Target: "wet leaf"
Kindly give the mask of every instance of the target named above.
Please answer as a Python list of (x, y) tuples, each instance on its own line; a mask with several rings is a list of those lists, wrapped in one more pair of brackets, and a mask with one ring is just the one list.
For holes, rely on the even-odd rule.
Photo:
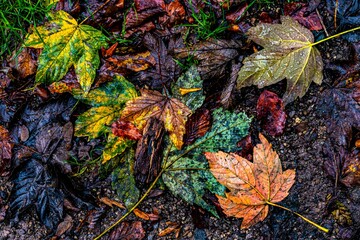
[(18, 216), (30, 207), (35, 207), (38, 215), (41, 222), (49, 228), (55, 230), (57, 227), (63, 216), (63, 203), (64, 195), (61, 190), (57, 189), (56, 181), (47, 167), (34, 160), (29, 160), (22, 166), (18, 170), (13, 176), (14, 187), (12, 191), (10, 202), (10, 209), (13, 216), (18, 220)]
[(197, 67), (201, 77), (203, 80), (224, 78), (226, 71), (226, 67), (228, 63), (235, 59), (239, 56), (239, 50), (242, 46), (240, 42), (233, 40), (224, 40), (210, 39), (206, 41), (196, 44), (190, 48), (175, 49), (175, 53), (177, 58), (185, 58), (189, 56), (193, 56), (198, 62)]
[(320, 19), (316, 12), (317, 11), (312, 10), (314, 11), (309, 12), (309, 8), (306, 3), (292, 2), (290, 3), (286, 3), (284, 7), (284, 15), (289, 16), (296, 20), (302, 25), (308, 29), (312, 31), (318, 31), (323, 29)]
[(172, 98), (165, 96), (158, 92), (144, 89), (141, 92), (141, 96), (127, 102), (122, 114), (122, 119), (134, 123), (140, 130), (144, 128), (146, 122), (149, 118), (154, 117), (160, 120), (164, 123), (165, 129), (169, 132), (170, 138), (176, 147), (179, 149), (183, 146), (183, 136), (185, 132), (185, 124), (187, 117), (191, 112), (189, 108), (176, 98)]
[(13, 144), (9, 135), (9, 133), (7, 129), (1, 125), (0, 126), (0, 176), (6, 168), (7, 168), (10, 163), (12, 155), (12, 152)]
[(177, 44), (178, 39), (174, 36), (167, 45), (164, 43), (163, 39), (154, 34), (147, 33), (144, 37), (143, 42), (145, 46), (151, 53), (156, 63), (155, 68), (151, 68), (145, 71), (139, 73), (138, 78), (145, 84), (149, 86), (154, 89), (158, 89), (164, 86), (169, 86), (169, 82), (170, 83), (177, 79), (181, 72), (170, 53), (172, 48), (176, 48), (178, 46), (171, 46)]
[(125, 240), (140, 240), (144, 238), (146, 233), (145, 232), (140, 221), (130, 223), (128, 222), (123, 222), (115, 229), (111, 232), (109, 240), (116, 240), (120, 239)]
[(282, 100), (275, 93), (265, 90), (260, 96), (258, 100), (256, 109), (257, 113), (257, 117), (261, 123), (261, 127), (272, 136), (278, 136), (282, 134), (284, 130), (285, 126), (286, 118), (286, 114), (284, 110), (284, 105)]
[[(196, 66), (191, 66), (183, 75), (179, 77), (176, 83), (172, 84), (172, 92), (174, 97), (180, 100), (193, 111), (197, 109), (204, 103), (205, 97), (203, 91), (203, 82), (197, 70)], [(189, 90), (185, 93), (184, 90)]]
[(235, 61), (232, 61), (231, 68), (231, 73), (230, 78), (226, 86), (223, 90), (221, 94), (220, 101), (222, 105), (226, 108), (229, 108), (230, 104), (231, 106), (232, 100), (233, 92), (236, 86), (237, 78), (237, 73), (239, 72), (242, 65), (241, 63), (236, 64)]
[(137, 27), (141, 25), (153, 17), (153, 16), (165, 13), (165, 4), (163, 0), (136, 0), (135, 3), (135, 9), (132, 8), (126, 16), (126, 29)]
[(209, 110), (204, 108), (200, 108), (202, 109), (198, 109), (195, 113), (191, 115), (186, 123), (186, 132), (184, 136), (184, 143), (186, 146), (192, 144), (196, 139), (205, 135), (207, 131), (211, 128), (211, 114)]
[(346, 81), (342, 82), (334, 88), (328, 89), (323, 92), (321, 97), (318, 103), (318, 110), (320, 114), (324, 119), (327, 127), (327, 131), (332, 142), (336, 145), (344, 147), (349, 149), (349, 144), (352, 136), (353, 128), (360, 130), (360, 97), (359, 99), (360, 91), (360, 79), (358, 79), (346, 86)]
[(106, 144), (103, 151), (102, 158), (102, 163), (104, 164), (116, 156), (121, 154), (125, 152), (126, 149), (134, 144), (134, 141), (132, 141), (123, 137), (119, 137), (113, 134), (114, 133), (109, 133), (106, 142)]
[(205, 155), (209, 162), (210, 170), (219, 182), (231, 191), (226, 194), (226, 198), (218, 196), (219, 202), (224, 212), (227, 216), (231, 216), (239, 218), (243, 218), (241, 229), (245, 229), (265, 219), (268, 213), (268, 206), (269, 202), (274, 203), (279, 202), (285, 198), (289, 193), (289, 191), (295, 181), (295, 171), (291, 169), (284, 171), (283, 173), (280, 160), (276, 152), (272, 150), (272, 146), (260, 133), (259, 137), (261, 141), (254, 149), (253, 163), (233, 153), (218, 152), (214, 153), (206, 152)]
[(355, 0), (349, 0), (345, 1), (337, 0), (328, 0), (326, 1), (329, 12), (334, 14), (334, 10), (337, 9), (337, 18), (339, 19), (340, 23), (340, 27), (342, 27), (346, 25), (359, 25), (360, 23), (359, 15), (360, 5), (359, 1)]
[(30, 75), (34, 74), (36, 72), (36, 68), (37, 66), (36, 61), (32, 55), (30, 50), (27, 48), (23, 48), (23, 50), (17, 56), (13, 56), (10, 63), (10, 66), (16, 69), (19, 74), (20, 79), (21, 78), (25, 78)]
[(246, 135), (248, 131), (250, 120), (244, 113), (232, 113), (219, 108), (213, 112), (213, 124), (210, 130), (202, 137), (196, 140), (194, 144), (188, 146), (181, 151), (174, 150), (170, 152), (167, 163), (175, 162), (171, 166), (162, 176), (163, 181), (173, 194), (180, 197), (191, 204), (196, 204), (210, 212), (215, 216), (218, 216), (216, 212), (215, 207), (206, 202), (203, 198), (204, 194), (209, 191), (218, 195), (224, 195), (224, 187), (218, 183), (209, 170), (208, 164), (202, 152), (209, 151), (213, 152), (221, 150), (226, 151), (237, 151), (236, 142)]
[(113, 205), (118, 207), (122, 209), (125, 209), (125, 207), (120, 203), (114, 200), (110, 199), (107, 197), (103, 197), (99, 199), (100, 201), (101, 202), (111, 207), (113, 207)]
[(342, 226), (351, 226), (353, 223), (352, 216), (351, 218), (351, 213), (347, 207), (341, 202), (338, 199), (334, 198), (329, 198), (327, 202), (327, 210), (332, 216), (335, 220), (336, 222)]
[(116, 120), (118, 121), (113, 122), (111, 126), (112, 132), (115, 136), (128, 138), (129, 139), (133, 140), (137, 140), (141, 139), (142, 136), (138, 129), (132, 123), (120, 120)]
[(36, 48), (44, 48), (39, 58), (39, 62), (36, 77), (36, 83), (50, 83), (58, 81), (65, 75), (71, 66), (74, 66), (77, 77), (82, 89), (85, 93), (89, 91), (96, 75), (96, 71), (100, 63), (98, 51), (101, 47), (107, 45), (105, 36), (99, 30), (87, 25), (78, 24), (76, 20), (67, 13), (62, 10), (50, 15), (50, 21), (41, 26), (34, 29), (32, 34), (28, 36), (25, 42), (25, 46)]
[(285, 93), (283, 99), (285, 105), (299, 97), (303, 97), (307, 91), (311, 82), (321, 84), (323, 77), (322, 71), (323, 64), (320, 52), (312, 45), (314, 38), (310, 30), (306, 29), (290, 17), (284, 16), (281, 18), (282, 24), (268, 24), (264, 23), (250, 29), (248, 33), (250, 39), (265, 48), (257, 52), (246, 58), (243, 62), (244, 65), (239, 72), (238, 77), (237, 87), (241, 88), (252, 85), (256, 85), (260, 88), (274, 84), (286, 78), (287, 80), (287, 88)]
[(150, 220), (150, 218), (148, 214), (138, 209), (134, 209), (133, 213), (138, 217), (144, 220)]
[(66, 215), (66, 216), (62, 222), (57, 226), (57, 229), (55, 235), (59, 237), (69, 230), (70, 229), (72, 228), (73, 224), (73, 220), (71, 216), (70, 215)]
[(135, 163), (134, 170), (136, 181), (141, 185), (147, 185), (154, 181), (154, 180), (158, 175), (160, 171), (161, 167), (161, 162), (163, 155), (164, 134), (165, 134), (164, 128), (164, 124), (159, 120), (155, 118), (150, 118), (147, 122), (143, 132), (144, 132), (143, 136), (139, 142), (136, 149), (135, 158)]
[(140, 192), (135, 184), (134, 173), (134, 151), (131, 149), (127, 150), (122, 158), (122, 162), (112, 173), (112, 187), (116, 192), (119, 198), (122, 199), (125, 205), (129, 209), (136, 203), (140, 196)]
[(75, 127), (75, 134), (78, 136), (86, 136), (91, 139), (96, 138), (105, 133), (110, 132), (109, 126), (117, 119), (121, 116), (121, 111), (124, 107), (126, 102), (136, 97), (137, 93), (135, 87), (123, 77), (119, 76), (115, 76), (112, 82), (110, 82), (100, 87), (89, 92), (87, 96), (76, 96), (82, 101), (93, 106), (90, 109), (78, 117)]

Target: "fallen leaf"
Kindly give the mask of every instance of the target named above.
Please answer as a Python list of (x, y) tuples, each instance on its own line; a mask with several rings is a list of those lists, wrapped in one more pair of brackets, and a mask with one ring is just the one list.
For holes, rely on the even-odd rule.
[(221, 94), (220, 101), (222, 105), (226, 108), (229, 108), (232, 102), (233, 93), (236, 85), (237, 78), (237, 74), (240, 70), (242, 65), (241, 63), (236, 64), (234, 60), (233, 59), (231, 66), (231, 73), (230, 78), (228, 82), (223, 90)]
[(127, 222), (123, 222), (116, 228), (110, 233), (110, 235), (109, 239), (112, 240), (119, 240), (117, 239), (126, 240), (139, 240), (143, 239), (146, 235), (145, 231), (144, 230), (140, 221), (136, 221), (131, 223)]
[(111, 207), (113, 207), (113, 205), (118, 207), (122, 209), (126, 209), (122, 204), (114, 200), (110, 199), (107, 197), (103, 197), (99, 199), (99, 201)]
[(320, 19), (316, 12), (317, 11), (312, 10), (314, 11), (309, 12), (308, 7), (309, 9), (308, 4), (304, 3), (294, 2), (290, 2), (292, 3), (286, 3), (284, 6), (284, 15), (289, 16), (296, 20), (302, 25), (308, 29), (312, 31), (319, 31), (323, 29)]
[(6, 168), (7, 168), (10, 163), (12, 155), (12, 149), (14, 144), (12, 142), (9, 133), (7, 129), (1, 125), (0, 126), (0, 176)]
[(193, 45), (190, 49), (189, 47), (177, 49), (175, 49), (175, 56), (178, 58), (185, 58), (189, 56), (193, 56), (198, 62), (197, 67), (201, 77), (203, 80), (214, 79), (218, 79), (224, 77), (226, 72), (226, 67), (228, 63), (235, 59), (239, 56), (239, 49), (243, 46), (239, 41), (231, 40), (226, 40), (208, 39), (210, 40)]
[[(111, 175), (112, 179), (112, 187), (116, 192), (118, 197), (124, 202), (125, 206), (129, 209), (137, 202), (140, 196), (140, 192), (135, 183), (134, 172), (134, 154), (135, 156), (134, 150), (130, 148), (126, 151), (124, 153), (120, 160), (121, 164), (119, 164), (114, 170)], [(119, 158), (119, 156), (116, 157)]]
[(170, 138), (176, 147), (179, 149), (183, 146), (183, 136), (185, 132), (185, 124), (187, 117), (191, 112), (189, 108), (176, 98), (172, 98), (164, 96), (160, 93), (156, 91), (149, 90), (143, 89), (141, 92), (141, 96), (127, 102), (125, 107), (122, 113), (121, 119), (132, 122), (141, 130), (143, 129), (146, 123), (149, 118), (154, 117), (162, 121), (164, 124), (165, 129), (169, 132)]
[(193, 111), (199, 108), (203, 103), (205, 99), (204, 93), (202, 87), (203, 89), (203, 82), (197, 70), (196, 66), (191, 66), (185, 73), (178, 78), (176, 82), (172, 84), (171, 88), (173, 96), (174, 97), (180, 100)]
[(147, 123), (144, 129), (144, 133), (140, 141), (138, 142), (135, 154), (135, 161), (134, 170), (135, 178), (138, 183), (142, 185), (147, 185), (153, 182), (160, 172), (163, 154), (163, 148), (165, 131), (164, 130), (164, 124), (159, 120), (155, 118), (150, 118)]
[(116, 120), (118, 121), (113, 122), (111, 126), (112, 130), (112, 133), (116, 136), (120, 137), (124, 137), (133, 140), (140, 140), (142, 136), (140, 132), (132, 123), (120, 120)]
[(172, 27), (173, 25), (181, 23), (181, 21), (185, 19), (186, 14), (185, 10), (183, 6), (179, 0), (174, 0), (167, 4), (166, 5), (165, 9), (167, 14), (166, 15), (159, 18), (159, 22), (160, 22), (168, 27)]
[(332, 215), (336, 222), (342, 226), (351, 226), (353, 223), (352, 216), (351, 218), (351, 213), (347, 207), (335, 197), (331, 197), (331, 195), (330, 194), (330, 199), (327, 199), (326, 210)]
[(136, 209), (133, 210), (133, 213), (138, 217), (144, 220), (150, 220), (150, 218), (147, 213), (144, 212), (136, 208)]
[(59, 237), (61, 236), (70, 229), (72, 228), (73, 224), (73, 220), (71, 216), (70, 215), (66, 215), (66, 216), (62, 222), (58, 224), (55, 235)]
[(192, 144), (196, 139), (205, 135), (207, 131), (211, 128), (211, 114), (209, 110), (204, 108), (200, 108), (202, 109), (198, 109), (195, 113), (191, 115), (186, 123), (186, 132), (184, 136), (184, 143), (186, 146)]
[(287, 16), (281, 18), (282, 24), (261, 24), (250, 29), (248, 33), (250, 39), (265, 48), (257, 52), (246, 58), (243, 62), (243, 66), (238, 75), (237, 87), (242, 88), (247, 86), (256, 85), (260, 88), (274, 84), (286, 78), (287, 80), (287, 88), (285, 93), (283, 99), (285, 105), (299, 97), (303, 97), (307, 91), (311, 82), (321, 84), (323, 77), (322, 71), (323, 69), (323, 64), (320, 52), (316, 48), (311, 45), (314, 43), (314, 38), (310, 30), (306, 29), (293, 19)]
[(231, 191), (226, 194), (226, 198), (218, 196), (219, 202), (224, 212), (227, 216), (231, 216), (239, 218), (243, 218), (241, 229), (245, 229), (265, 219), (268, 213), (268, 204), (280, 202), (289, 194), (289, 191), (295, 181), (295, 171), (291, 169), (284, 172), (283, 173), (280, 160), (276, 152), (272, 150), (272, 145), (266, 140), (264, 136), (260, 134), (259, 136), (261, 143), (254, 148), (253, 163), (233, 153), (229, 154), (221, 151), (216, 153), (206, 152), (205, 155), (209, 162), (210, 170), (219, 182)]
[(207, 191), (219, 195), (224, 195), (225, 187), (219, 184), (209, 170), (208, 164), (202, 152), (213, 152), (221, 150), (224, 151), (235, 151), (239, 149), (236, 144), (242, 137), (247, 136), (250, 120), (244, 113), (234, 113), (218, 108), (213, 113), (213, 123), (211, 129), (205, 133), (205, 135), (198, 139), (191, 145), (180, 151), (174, 149), (169, 154), (169, 159), (165, 162), (169, 163), (174, 162), (162, 175), (162, 179), (165, 184), (173, 194), (180, 197), (190, 204), (195, 204), (210, 212), (215, 216), (218, 217), (215, 207), (204, 200), (204, 196)]
[(10, 63), (9, 64), (11, 67), (16, 69), (19, 74), (20, 79), (21, 78), (26, 78), (26, 77), (35, 73), (37, 65), (33, 55), (31, 53), (30, 49), (26, 48), (23, 48), (21, 52), (16, 56), (13, 56)]
[(166, 228), (160, 231), (158, 234), (159, 237), (164, 237), (174, 232), (175, 234), (177, 230), (178, 229), (180, 228), (179, 224), (175, 223), (176, 224), (173, 224)]
[(260, 121), (261, 127), (272, 136), (278, 136), (282, 134), (284, 130), (286, 121), (286, 114), (284, 110), (284, 105), (282, 100), (274, 93), (266, 90), (263, 91), (258, 100), (256, 109), (257, 113), (257, 117)]
[(98, 51), (101, 47), (107, 45), (105, 36), (99, 30), (87, 25), (78, 24), (76, 20), (67, 13), (63, 11), (59, 11), (50, 15), (50, 21), (36, 28), (31, 35), (29, 35), (25, 41), (25, 46), (36, 48), (44, 48), (39, 58), (39, 62), (36, 77), (36, 83), (50, 83), (58, 81), (65, 75), (71, 66), (74, 66), (81, 87), (85, 93), (89, 91), (96, 75), (96, 71), (100, 63)]
[(135, 3), (135, 9), (132, 8), (126, 16), (125, 23), (126, 21), (126, 29), (133, 28), (137, 27), (141, 25), (145, 22), (152, 18), (153, 16), (165, 13), (165, 4), (163, 0), (136, 0)]

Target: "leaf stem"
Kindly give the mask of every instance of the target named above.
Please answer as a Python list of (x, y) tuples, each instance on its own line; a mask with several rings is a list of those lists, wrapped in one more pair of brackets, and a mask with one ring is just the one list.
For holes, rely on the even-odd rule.
[(99, 11), (112, 0), (108, 0), (104, 3), (92, 13), (82, 21), (79, 25), (80, 25), (87, 21), (89, 18), (93, 16)]
[(325, 38), (321, 40), (311, 44), (311, 46), (314, 46), (321, 43), (329, 40), (333, 38), (335, 38), (348, 33), (355, 31), (360, 30), (360, 26), (358, 26), (358, 27), (347, 30), (336, 34), (329, 37)]
[(143, 195), (133, 207), (125, 213), (122, 217), (96, 237), (95, 236), (94, 240), (98, 240), (103, 236), (117, 225), (122, 222), (125, 218), (133, 212), (135, 208), (137, 208), (142, 202), (149, 194), (152, 189), (153, 189), (157, 182), (160, 178), (166, 169), (167, 168), (163, 168), (159, 173), (158, 175), (146, 191)]
[(321, 226), (312, 221), (298, 213), (293, 211), (293, 210), (290, 209), (280, 205), (267, 201), (266, 202), (267, 204), (273, 206), (283, 209), (292, 213), (298, 216), (304, 220), (305, 221), (316, 227), (321, 230), (325, 232), (326, 233), (330, 232), (329, 231), (328, 229)]

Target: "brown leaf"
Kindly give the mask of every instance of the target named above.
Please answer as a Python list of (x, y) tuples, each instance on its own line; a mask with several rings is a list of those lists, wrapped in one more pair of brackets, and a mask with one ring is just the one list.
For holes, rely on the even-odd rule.
[(7, 129), (1, 125), (0, 126), (0, 176), (7, 167), (10, 162), (12, 156), (12, 152), (13, 144), (10, 137), (9, 133)]
[(59, 237), (65, 233), (67, 231), (73, 226), (73, 220), (71, 216), (70, 215), (66, 215), (66, 216), (62, 222), (60, 223), (59, 224), (56, 231), (55, 235)]
[(125, 240), (140, 240), (144, 238), (145, 236), (145, 232), (140, 221), (136, 221), (131, 223), (127, 222), (123, 222), (115, 229), (111, 232), (109, 240), (120, 240), (118, 239)]
[(160, 231), (158, 234), (159, 237), (163, 237), (170, 234), (174, 232), (175, 234), (179, 228), (180, 230), (179, 224), (177, 223), (168, 222), (167, 225), (171, 225), (170, 226)]
[(20, 79), (21, 78), (25, 78), (30, 75), (34, 74), (36, 72), (37, 64), (34, 54), (32, 54), (32, 51), (37, 51), (35, 50), (31, 50), (28, 48), (23, 48), (23, 49), (18, 56), (14, 56), (9, 64), (12, 68), (14, 68), (18, 71)]
[(240, 55), (238, 51), (242, 46), (240, 42), (233, 40), (222, 40), (210, 39), (206, 41), (196, 44), (190, 48), (175, 49), (175, 53), (178, 58), (183, 58), (187, 57), (191, 55), (198, 61), (198, 70), (203, 80), (212, 79), (218, 79), (224, 77), (226, 72), (226, 67), (228, 63), (235, 59)]
[(150, 218), (148, 214), (136, 208), (136, 209), (133, 210), (133, 213), (138, 217), (145, 220), (150, 220)]
[(248, 7), (248, 4), (246, 3), (242, 3), (236, 10), (226, 14), (226, 19), (229, 23), (234, 24), (236, 24), (242, 18), (244, 13), (245, 13)]
[(290, 16), (304, 26), (310, 30), (314, 30), (317, 31), (322, 30), (322, 26), (319, 17), (315, 11), (309, 12), (308, 7), (306, 3), (293, 2), (291, 3), (286, 3), (284, 7), (284, 15)]
[(235, 61), (232, 61), (231, 69), (231, 73), (230, 78), (226, 86), (222, 92), (221, 94), (220, 101), (222, 105), (226, 108), (229, 108), (230, 104), (231, 105), (233, 93), (234, 90), (236, 85), (237, 75), (242, 65), (241, 63), (236, 64)]
[(181, 22), (181, 21), (185, 19), (186, 12), (183, 6), (179, 0), (176, 0), (172, 1), (168, 4), (166, 4), (166, 10), (167, 14), (159, 18), (159, 22), (169, 27), (170, 27)]
[(136, 0), (135, 3), (135, 7), (136, 11), (132, 8), (126, 16), (126, 29), (133, 28), (139, 26), (154, 16), (165, 12), (165, 5), (163, 0)]
[(211, 114), (209, 110), (204, 108), (200, 108), (202, 109), (198, 109), (195, 113), (191, 115), (186, 123), (186, 132), (184, 136), (184, 143), (187, 147), (187, 145), (191, 145), (197, 138), (204, 136), (206, 132), (210, 129), (211, 125)]
[(209, 162), (210, 170), (219, 182), (231, 191), (226, 194), (226, 198), (218, 196), (219, 202), (224, 212), (227, 216), (231, 216), (239, 218), (243, 218), (241, 229), (247, 228), (259, 222), (264, 220), (268, 213), (268, 204), (279, 202), (285, 198), (289, 193), (289, 191), (295, 180), (295, 171), (291, 169), (284, 172), (283, 173), (280, 160), (276, 152), (272, 150), (272, 145), (267, 141), (263, 135), (259, 134), (261, 142), (254, 148), (253, 163), (233, 153), (228, 154), (221, 151), (217, 153), (206, 152), (205, 155)]
[(126, 207), (122, 204), (114, 200), (110, 199), (107, 197), (103, 197), (99, 199), (100, 201), (101, 202), (111, 207), (113, 207), (113, 205), (114, 205), (122, 209), (126, 209)]
[(286, 121), (286, 114), (284, 110), (284, 105), (282, 100), (274, 93), (266, 90), (263, 91), (258, 100), (256, 109), (257, 111), (257, 117), (260, 121), (261, 127), (272, 136), (278, 136), (282, 134), (284, 130)]
[(157, 177), (159, 173), (161, 168), (163, 144), (164, 131), (164, 127), (163, 123), (159, 120), (155, 118), (150, 118), (145, 127), (143, 136), (138, 143), (135, 155), (135, 159), (134, 172), (135, 178), (138, 183), (146, 185), (151, 183)]
[(137, 141), (137, 140), (141, 139), (142, 136), (140, 132), (136, 127), (135, 125), (127, 121), (118, 120), (114, 122), (113, 122), (111, 126), (112, 132), (115, 136), (128, 138), (129, 139)]
[(174, 98), (167, 97), (156, 91), (154, 91), (143, 89), (141, 92), (141, 96), (127, 102), (122, 114), (122, 120), (126, 120), (131, 122), (135, 124), (140, 130), (143, 129), (148, 119), (152, 117), (156, 118), (162, 121), (164, 124), (165, 129), (169, 132), (170, 138), (174, 144), (178, 149), (181, 149), (183, 142), (183, 136), (185, 133), (185, 124), (187, 117), (191, 112), (191, 110), (179, 100)]

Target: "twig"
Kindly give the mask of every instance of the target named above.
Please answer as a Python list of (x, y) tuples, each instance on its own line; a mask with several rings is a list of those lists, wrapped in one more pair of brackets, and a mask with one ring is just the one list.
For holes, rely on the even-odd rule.
[(326, 37), (329, 37), (329, 35), (327, 31), (326, 27), (323, 22), (322, 18), (317, 8), (315, 9), (321, 24), (325, 32)]

